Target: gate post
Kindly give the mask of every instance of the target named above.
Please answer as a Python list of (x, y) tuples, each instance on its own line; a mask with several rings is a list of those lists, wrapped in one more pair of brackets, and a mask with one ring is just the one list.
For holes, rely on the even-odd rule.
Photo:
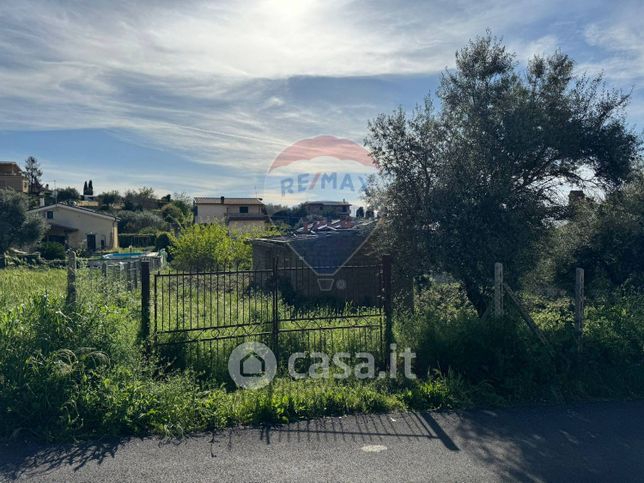
[(140, 336), (144, 343), (146, 352), (149, 352), (150, 320), (150, 270), (149, 261), (143, 261), (141, 264), (141, 325)]
[(383, 304), (385, 319), (384, 342), (385, 348), (384, 346), (383, 356), (385, 360), (385, 367), (388, 371), (390, 368), (390, 362), (389, 352), (391, 345), (393, 342), (392, 299), (392, 259), (391, 255), (383, 255), (382, 260), (383, 288)]
[(273, 280), (272, 293), (272, 347), (276, 360), (279, 366), (279, 322), (278, 299), (278, 260), (275, 256), (272, 261), (272, 276)]

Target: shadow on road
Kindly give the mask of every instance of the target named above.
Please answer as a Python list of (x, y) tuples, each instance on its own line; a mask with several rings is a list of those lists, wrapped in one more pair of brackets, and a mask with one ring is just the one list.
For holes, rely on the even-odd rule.
[(450, 435), (460, 443), (462, 449), (484, 466), (493, 468), (502, 479), (517, 480), (584, 480), (641, 481), (644, 474), (644, 401), (592, 403), (566, 407), (541, 407), (470, 411), (461, 413), (457, 424), (449, 430)]
[[(318, 441), (322, 443), (345, 442), (352, 442), (368, 444), (393, 440), (438, 440), (448, 449), (452, 451), (459, 451), (458, 447), (442, 428), (431, 413), (425, 412), (412, 412), (408, 413), (372, 415), (363, 414), (303, 421), (281, 426), (266, 426), (262, 427), (258, 437), (267, 444), (277, 441), (282, 443)], [(232, 447), (232, 433), (229, 433), (229, 448)], [(257, 430), (248, 428), (251, 432)]]
[(99, 464), (107, 458), (114, 458), (119, 448), (127, 439), (106, 439), (92, 442), (74, 444), (48, 445), (28, 442), (6, 443), (0, 444), (0, 479), (5, 478), (11, 480), (16, 479), (24, 475), (34, 476), (41, 474), (45, 474), (63, 466), (71, 467), (75, 472), (91, 462)]

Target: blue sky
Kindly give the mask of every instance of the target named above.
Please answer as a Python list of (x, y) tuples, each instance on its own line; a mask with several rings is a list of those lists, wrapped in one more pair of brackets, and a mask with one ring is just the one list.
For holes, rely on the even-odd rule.
[(81, 188), (83, 180), (91, 178), (97, 191), (152, 186), (159, 194), (185, 192), (192, 195), (233, 196), (253, 195), (273, 157), (298, 139), (327, 134), (363, 141), (368, 120), (401, 105), (409, 109), (437, 86), (442, 71), (453, 67), (455, 51), (488, 28), (508, 45), (523, 66), (533, 54), (548, 54), (558, 48), (575, 58), (579, 72), (604, 73), (608, 86), (633, 92), (627, 119), (640, 132), (644, 126), (644, 2), (638, 1), (513, 1), (252, 1), (236, 2), (190, 1), (59, 1), (4, 0), (0, 5), (0, 159), (21, 162), (31, 154), (43, 163), (45, 183)]

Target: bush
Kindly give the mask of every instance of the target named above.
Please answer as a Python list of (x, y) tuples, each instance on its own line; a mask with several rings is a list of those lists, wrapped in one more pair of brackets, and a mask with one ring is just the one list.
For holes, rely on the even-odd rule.
[(230, 229), (222, 223), (214, 223), (206, 225), (193, 225), (183, 231), (179, 237), (171, 237), (172, 242), (169, 251), (173, 259), (173, 265), (180, 270), (195, 270), (204, 271), (213, 270), (219, 266), (239, 264), (239, 268), (250, 268), (252, 261), (252, 246), (248, 243), (249, 239), (262, 236), (269, 236), (276, 233), (272, 230), (264, 230), (240, 233)]
[(66, 258), (66, 254), (64, 245), (60, 243), (54, 242), (43, 242), (40, 246), (39, 251), (42, 257), (47, 260), (62, 260)]
[(163, 232), (156, 235), (155, 244), (155, 251), (159, 251), (163, 249), (168, 249), (172, 242), (172, 237), (171, 233), (167, 232)]

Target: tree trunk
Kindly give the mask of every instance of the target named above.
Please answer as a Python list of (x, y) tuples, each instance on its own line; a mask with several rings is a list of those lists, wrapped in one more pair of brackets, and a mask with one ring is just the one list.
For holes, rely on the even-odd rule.
[(474, 307), (479, 317), (482, 317), (487, 307), (488, 302), (482, 291), (476, 283), (469, 279), (464, 279), (463, 282), (467, 298)]

